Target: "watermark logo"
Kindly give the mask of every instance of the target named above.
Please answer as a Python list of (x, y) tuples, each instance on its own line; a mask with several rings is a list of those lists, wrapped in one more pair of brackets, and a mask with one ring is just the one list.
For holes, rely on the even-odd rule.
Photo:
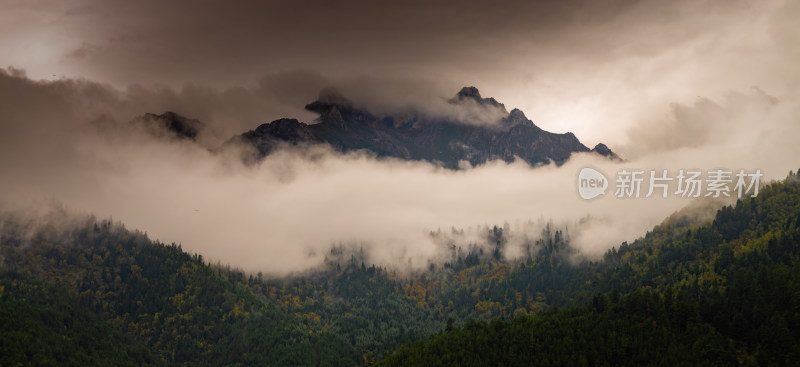
[[(656, 195), (665, 198), (670, 195), (687, 198), (710, 197), (735, 197), (741, 199), (747, 196), (756, 197), (759, 191), (760, 179), (764, 176), (761, 170), (747, 171), (743, 169), (738, 171), (719, 169), (711, 170), (704, 172), (700, 170), (680, 169), (676, 175), (672, 175), (666, 170), (621, 169), (616, 176), (614, 196), (618, 198), (646, 198)], [(610, 182), (602, 173), (592, 168), (586, 167), (579, 172), (578, 179), (578, 192), (581, 198), (588, 200), (605, 194)]]
[(578, 179), (578, 191), (581, 198), (588, 200), (605, 194), (609, 184), (608, 179), (600, 172), (592, 168), (586, 167), (579, 172)]

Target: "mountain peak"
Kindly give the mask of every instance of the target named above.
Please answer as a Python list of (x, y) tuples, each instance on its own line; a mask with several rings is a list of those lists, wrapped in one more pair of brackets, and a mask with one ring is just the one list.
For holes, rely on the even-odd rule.
[(598, 143), (591, 151), (606, 157), (618, 160), (620, 159), (618, 155), (615, 153), (603, 143)]
[[(492, 98), (483, 98), (476, 87), (463, 87), (449, 102), (453, 104), (454, 116), (425, 115), (420, 112), (409, 111), (384, 115), (376, 115), (354, 104), (333, 88), (323, 89), (317, 100), (307, 105), (305, 109), (320, 114), (314, 124), (305, 124), (293, 119), (277, 120), (241, 135), (241, 139), (256, 147), (261, 158), (282, 144), (317, 143), (325, 143), (342, 152), (368, 150), (380, 157), (392, 157), (410, 160), (425, 160), (453, 168), (459, 168), (461, 161), (467, 161), (474, 166), (498, 159), (509, 162), (519, 158), (533, 164), (550, 162), (563, 163), (575, 152), (591, 152), (572, 133), (556, 134), (538, 128), (520, 109), (513, 109), (509, 114), (503, 105)], [(474, 117), (493, 124), (468, 124), (465, 119)], [(613, 157), (609, 149), (603, 145), (596, 148), (598, 153)]]
[(180, 139), (196, 140), (199, 133), (205, 127), (204, 123), (196, 119), (188, 118), (171, 111), (168, 111), (160, 115), (151, 113), (147, 113), (140, 117), (133, 120), (131, 123), (139, 125), (143, 127), (151, 134), (157, 137), (164, 137)]
[(517, 108), (514, 108), (509, 114), (509, 118), (526, 118), (526, 117), (522, 111)]
[(263, 124), (256, 128), (255, 132), (263, 135), (265, 134), (277, 132), (285, 133), (288, 132), (295, 133), (296, 129), (307, 125), (295, 119), (291, 118), (282, 118), (271, 122), (267, 124)]
[(528, 121), (528, 119), (522, 111), (516, 108), (514, 108), (509, 114), (507, 120), (513, 123), (522, 122)]
[(472, 86), (468, 86), (470, 87), (463, 87), (457, 94), (457, 98), (464, 99), (462, 98), (467, 98), (482, 99), (479, 91), (476, 87)]
[(345, 97), (336, 89), (332, 87), (329, 87), (322, 90), (318, 96), (317, 100), (305, 106), (305, 109), (309, 111), (319, 113), (322, 119), (326, 119), (331, 114), (335, 115), (343, 111), (353, 110), (353, 105), (351, 101)]
[(472, 100), (481, 106), (490, 106), (502, 109), (505, 112), (505, 108), (504, 104), (500, 103), (492, 97), (486, 98), (482, 98), (478, 89), (472, 85), (468, 87), (463, 87), (450, 102), (456, 104), (462, 103), (466, 101)]
[(532, 121), (528, 119), (522, 111), (516, 108), (514, 108), (508, 115), (508, 116), (502, 119), (502, 123), (506, 126), (527, 125), (535, 126)]

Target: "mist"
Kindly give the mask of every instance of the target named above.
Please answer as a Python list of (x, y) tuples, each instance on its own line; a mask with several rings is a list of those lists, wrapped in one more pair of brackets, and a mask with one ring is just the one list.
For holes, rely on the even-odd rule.
[[(431, 231), (508, 225), (516, 236), (507, 256), (520, 253), (518, 245), (541, 234), (539, 223), (551, 222), (569, 230), (571, 241), (584, 256), (595, 257), (624, 241), (632, 241), (693, 200), (671, 194), (666, 198), (616, 198), (613, 183), (604, 196), (586, 201), (576, 191), (578, 171), (592, 166), (613, 182), (619, 170), (667, 171), (672, 178), (682, 169), (762, 170), (762, 182), (782, 178), (799, 167), (800, 95), (798, 3), (787, 1), (612, 1), (510, 1), (501, 5), (479, 1), (460, 4), (401, 2), (388, 7), (367, 2), (280, 4), (245, 2), (234, 8), (213, 2), (92, 2), (72, 0), (57, 2), (9, 1), (0, 9), (0, 121), (0, 208), (44, 217), (51, 206), (113, 219), (162, 241), (182, 243), (184, 249), (248, 270), (281, 275), (319, 265), (333, 244), (355, 243), (368, 247), (371, 261), (394, 266), (424, 267), (429, 259), (444, 256)], [(339, 153), (323, 145), (281, 149), (255, 165), (243, 165), (234, 155), (211, 152), (233, 136), (282, 117), (313, 124), (318, 116), (303, 108), (332, 86), (355, 105), (378, 116), (412, 112), (486, 125), (497, 119), (495, 113), (447, 103), (463, 86), (474, 86), (510, 109), (519, 108), (538, 126), (553, 133), (573, 132), (589, 148), (602, 141), (624, 159), (616, 162), (590, 154), (576, 154), (562, 166), (496, 162), (451, 171), (430, 163), (377, 158), (367, 152)], [(171, 111), (206, 123), (197, 142), (156, 138), (129, 122), (144, 114)]]
[[(716, 99), (704, 99), (692, 105), (666, 104), (665, 109), (672, 112), (649, 128), (645, 125), (630, 130), (632, 148), (640, 144), (640, 153), (621, 162), (590, 154), (575, 154), (566, 164), (532, 167), (521, 161), (510, 163), (498, 161), (472, 168), (451, 171), (431, 163), (377, 158), (367, 152), (341, 154), (323, 145), (281, 149), (254, 166), (245, 166), (231, 155), (217, 154), (197, 143), (154, 138), (145, 131), (126, 128), (129, 119), (163, 105), (165, 95), (188, 97), (167, 87), (120, 90), (86, 80), (32, 81), (20, 71), (10, 70), (0, 74), (1, 122), (0, 166), (2, 170), (0, 202), (4, 208), (26, 210), (55, 202), (69, 209), (119, 221), (160, 241), (181, 243), (185, 250), (250, 271), (282, 275), (318, 266), (334, 243), (360, 243), (367, 247), (373, 263), (398, 267), (424, 267), (431, 258), (441, 257), (443, 249), (430, 235), (430, 230), (510, 224), (512, 231), (520, 236), (538, 236), (541, 228), (524, 224), (551, 220), (570, 229), (571, 242), (584, 256), (599, 256), (611, 247), (636, 238), (693, 200), (671, 195), (667, 198), (615, 198), (612, 185), (605, 196), (589, 201), (579, 198), (576, 189), (578, 171), (590, 165), (612, 180), (620, 169), (670, 170), (673, 178), (678, 169), (760, 169), (766, 176), (761, 180), (780, 179), (797, 166), (800, 105), (797, 92), (784, 100), (757, 89), (731, 92)], [(203, 103), (217, 106), (228, 100), (228, 91), (209, 92)], [(206, 121), (212, 130), (225, 130), (225, 122)]]

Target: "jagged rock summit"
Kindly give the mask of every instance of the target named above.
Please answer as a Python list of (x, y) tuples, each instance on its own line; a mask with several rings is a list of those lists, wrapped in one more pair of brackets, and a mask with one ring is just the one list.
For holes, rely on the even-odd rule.
[(196, 140), (199, 133), (204, 129), (205, 124), (198, 120), (185, 117), (173, 112), (169, 111), (159, 115), (147, 113), (131, 121), (132, 125), (142, 128), (152, 135), (161, 138)]
[(619, 159), (609, 148), (602, 143), (591, 149), (582, 144), (572, 133), (557, 134), (543, 130), (537, 126), (520, 110), (515, 108), (507, 112), (504, 105), (493, 98), (483, 98), (476, 87), (464, 87), (452, 98), (446, 101), (458, 108), (486, 108), (498, 113), (499, 120), (482, 123), (459, 121), (457, 117), (433, 116), (413, 111), (401, 114), (378, 116), (356, 106), (332, 88), (323, 90), (317, 100), (309, 104), (305, 108), (320, 115), (314, 123), (308, 124), (292, 119), (279, 119), (232, 138), (228, 144), (238, 143), (252, 146), (256, 152), (254, 159), (261, 159), (283, 144), (325, 143), (340, 151), (368, 150), (380, 157), (393, 157), (408, 160), (423, 160), (438, 163), (449, 168), (457, 169), (464, 160), (474, 166), (498, 159), (509, 162), (518, 158), (532, 164), (554, 162), (561, 165), (575, 152), (591, 152), (613, 159)]
[(491, 97), (487, 98), (482, 98), (478, 89), (473, 86), (465, 87), (460, 90), (453, 99), (450, 100), (450, 103), (462, 103), (466, 101), (473, 101), (479, 105), (484, 106), (495, 107), (501, 109), (505, 113), (507, 113), (504, 104), (500, 103)]

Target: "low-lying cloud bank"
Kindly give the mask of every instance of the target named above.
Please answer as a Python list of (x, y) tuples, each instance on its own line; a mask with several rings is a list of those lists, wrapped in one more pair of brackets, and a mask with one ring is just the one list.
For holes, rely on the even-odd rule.
[[(16, 70), (0, 71), (0, 205), (6, 208), (25, 208), (45, 200), (61, 202), (69, 208), (119, 220), (164, 242), (182, 242), (184, 249), (252, 271), (281, 275), (320, 264), (333, 243), (366, 243), (376, 263), (421, 266), (442, 250), (429, 235), (430, 230), (499, 225), (506, 223), (522, 232), (529, 220), (571, 224), (589, 216), (597, 219), (571, 232), (572, 241), (587, 255), (598, 255), (614, 245), (637, 237), (691, 200), (672, 196), (621, 200), (613, 196), (615, 174), (622, 169), (669, 170), (674, 178), (678, 169), (760, 169), (768, 179), (782, 178), (789, 170), (799, 168), (800, 90), (780, 100), (760, 90), (735, 91), (718, 99), (704, 99), (693, 105), (675, 105), (667, 116), (629, 130), (629, 150), (637, 153), (620, 163), (590, 154), (578, 154), (561, 166), (550, 165), (533, 168), (524, 163), (495, 162), (456, 172), (427, 163), (380, 159), (366, 153), (339, 154), (322, 145), (277, 151), (255, 167), (246, 167), (228, 156), (214, 154), (203, 146), (186, 141), (155, 139), (141, 131), (121, 128), (130, 119), (145, 112), (161, 112), (185, 104), (187, 110), (205, 104), (209, 111), (235, 111), (236, 91), (205, 90), (204, 98), (166, 88), (134, 88), (122, 91), (86, 80), (32, 81)], [(586, 202), (576, 192), (578, 170), (587, 166), (595, 167), (613, 181), (605, 196)], [(230, 134), (254, 127), (262, 119), (253, 117), (253, 126), (232, 128), (225, 119), (204, 119), (213, 129)]]

